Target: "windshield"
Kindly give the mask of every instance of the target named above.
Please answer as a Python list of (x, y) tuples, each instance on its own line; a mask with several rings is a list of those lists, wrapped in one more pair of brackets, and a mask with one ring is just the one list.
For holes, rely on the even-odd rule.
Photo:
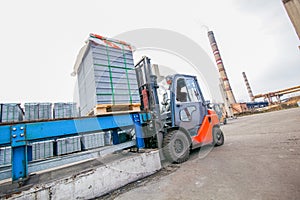
[(157, 91), (160, 104), (160, 109), (161, 113), (166, 111), (169, 110), (170, 96), (170, 86), (171, 85), (167, 84), (166, 79), (164, 79), (158, 83), (159, 87)]

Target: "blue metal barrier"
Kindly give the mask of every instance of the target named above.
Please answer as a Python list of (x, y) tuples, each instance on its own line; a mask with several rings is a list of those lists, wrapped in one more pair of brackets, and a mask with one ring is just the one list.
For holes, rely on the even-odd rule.
[[(119, 128), (132, 126), (135, 128), (136, 136), (136, 144), (137, 148), (141, 148), (145, 147), (142, 130), (142, 125), (151, 119), (150, 113), (124, 113), (126, 114), (110, 115), (70, 119), (57, 120), (41, 122), (29, 122), (5, 125), (0, 125), (0, 145), (11, 145), (12, 151), (12, 181), (20, 181), (28, 177), (28, 171), (27, 146), (28, 142), (36, 140), (41, 140), (53, 138), (63, 137), (89, 132), (98, 131), (113, 130), (113, 131)], [(113, 140), (117, 140), (118, 134), (113, 134)]]

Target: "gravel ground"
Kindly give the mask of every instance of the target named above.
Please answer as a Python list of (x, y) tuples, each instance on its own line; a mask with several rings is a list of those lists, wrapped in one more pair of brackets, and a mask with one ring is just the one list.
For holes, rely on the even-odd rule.
[(225, 145), (215, 148), (205, 147), (192, 152), (191, 157), (187, 162), (177, 165), (167, 165), (160, 171), (154, 175), (126, 186), (99, 199), (116, 199), (120, 200), (129, 199), (225, 199), (300, 199), (300, 108), (290, 109), (242, 117), (234, 120), (230, 120), (222, 129), (225, 135)]

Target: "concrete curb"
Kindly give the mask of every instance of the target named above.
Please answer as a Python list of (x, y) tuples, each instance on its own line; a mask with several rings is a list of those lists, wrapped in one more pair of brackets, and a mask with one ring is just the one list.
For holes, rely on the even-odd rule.
[(84, 170), (79, 173), (73, 174), (62, 179), (52, 181), (48, 183), (35, 185), (30, 189), (17, 194), (13, 194), (9, 199), (15, 199), (19, 200), (24, 199), (63, 199), (89, 199), (101, 196), (109, 192), (117, 189), (127, 184), (150, 175), (161, 169), (161, 164), (158, 150), (146, 153), (132, 155), (134, 156), (125, 157), (91, 169)]

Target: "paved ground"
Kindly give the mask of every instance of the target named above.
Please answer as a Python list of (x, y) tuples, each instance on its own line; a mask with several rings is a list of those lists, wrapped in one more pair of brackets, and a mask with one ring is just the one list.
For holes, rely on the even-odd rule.
[(226, 138), (225, 145), (211, 150), (209, 147), (193, 152), (190, 160), (180, 165), (170, 165), (157, 174), (126, 187), (104, 198), (107, 199), (212, 199), (300, 199), (300, 108), (291, 109), (243, 117), (230, 121), (228, 125), (222, 126)]

